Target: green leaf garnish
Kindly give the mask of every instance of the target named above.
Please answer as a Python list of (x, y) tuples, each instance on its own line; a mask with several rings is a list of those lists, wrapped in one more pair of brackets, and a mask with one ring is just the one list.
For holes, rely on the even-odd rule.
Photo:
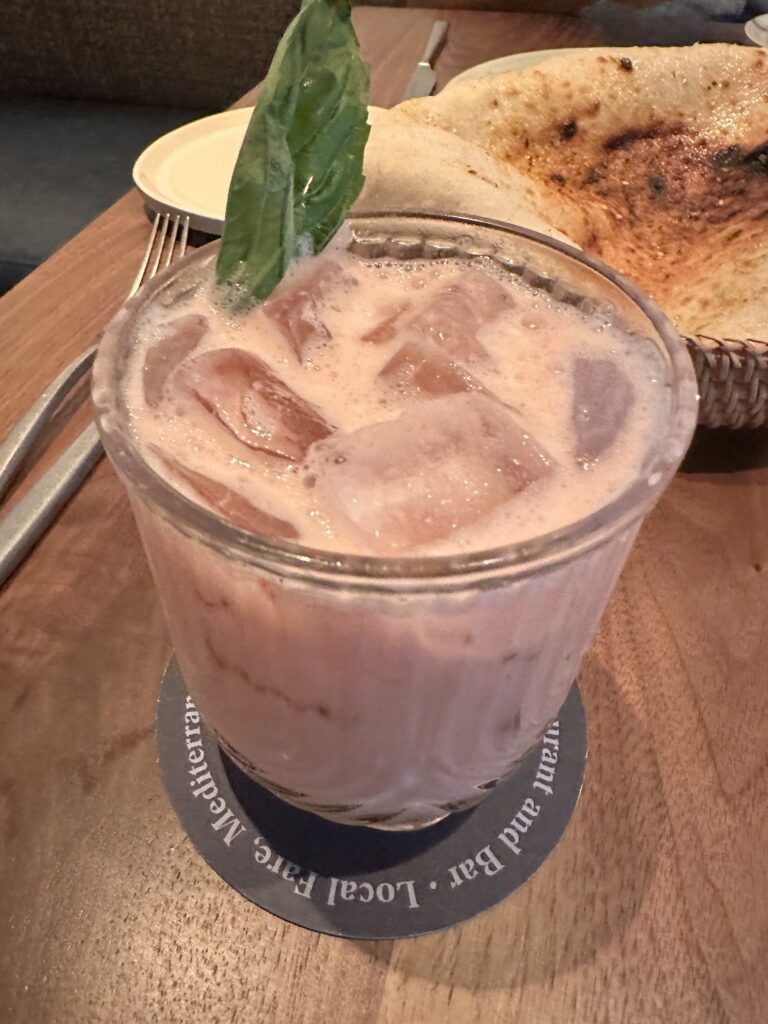
[(217, 271), (218, 281), (234, 284), (239, 302), (263, 300), (269, 296), (295, 257), (321, 251), (338, 229), (363, 186), (363, 154), (369, 131), (367, 120), (369, 76), (351, 20), (351, 0), (306, 0), (280, 41), (251, 118), (231, 180)]

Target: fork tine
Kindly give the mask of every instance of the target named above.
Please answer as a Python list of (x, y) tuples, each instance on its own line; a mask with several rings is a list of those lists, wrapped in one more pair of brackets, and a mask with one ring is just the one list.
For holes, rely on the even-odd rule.
[(179, 227), (180, 219), (180, 215), (177, 214), (173, 220), (171, 233), (167, 251), (163, 266), (165, 269), (169, 266), (173, 257), (175, 245)]
[(182, 228), (182, 232), (179, 247), (179, 257), (184, 257), (187, 245), (190, 223), (190, 217), (187, 215), (184, 219)]
[(160, 226), (158, 242), (152, 262), (147, 275), (148, 279), (154, 277), (157, 273), (168, 231), (170, 215), (167, 213), (162, 215)]
[(128, 293), (129, 298), (133, 296), (138, 290), (142, 282), (147, 267), (149, 262), (161, 217), (159, 212), (155, 215), (151, 232), (144, 255), (137, 274)]

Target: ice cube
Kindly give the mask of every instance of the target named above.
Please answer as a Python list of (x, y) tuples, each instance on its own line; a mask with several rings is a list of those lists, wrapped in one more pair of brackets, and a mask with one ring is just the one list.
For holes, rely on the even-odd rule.
[(432, 337), (450, 357), (459, 360), (490, 359), (488, 352), (478, 339), (478, 332), (491, 322), (505, 310), (514, 306), (514, 299), (501, 284), (483, 271), (473, 269), (464, 271), (439, 288), (415, 316), (407, 322), (406, 329)]
[(226, 348), (206, 352), (183, 364), (174, 377), (180, 388), (188, 392), (237, 439), (250, 448), (287, 460), (301, 460), (312, 443), (328, 436), (332, 430), (318, 411), (277, 377), (264, 361), (253, 354), (236, 348)]
[(314, 342), (321, 342), (330, 338), (330, 332), (322, 317), (322, 304), (327, 302), (335, 289), (356, 284), (355, 278), (345, 272), (339, 264), (325, 258), (320, 264), (291, 274), (280, 283), (269, 298), (262, 304), (261, 309), (276, 325), (292, 346), (300, 362), (304, 362), (306, 346)]
[(306, 467), (316, 478), (316, 493), (323, 499), (331, 522), (337, 517), (351, 524), (372, 552), (386, 554), (405, 552), (441, 539), (490, 515), (497, 507), (552, 470), (552, 459), (526, 432), (508, 408), (480, 394), (462, 394), (439, 398), (407, 407), (397, 419), (364, 427), (345, 435), (338, 434), (311, 447)]
[(393, 310), (373, 327), (362, 335), (362, 340), (374, 344), (381, 344), (392, 340), (396, 335), (398, 331), (398, 326), (402, 316), (406, 312), (410, 309), (410, 303), (406, 302), (396, 306)]
[(635, 399), (634, 389), (629, 379), (614, 361), (604, 358), (578, 357), (574, 363), (572, 417), (576, 435), (576, 454), (579, 461), (586, 462), (594, 461), (614, 444), (622, 429)]
[(434, 341), (426, 337), (420, 337), (406, 342), (385, 365), (379, 373), (381, 378), (399, 391), (410, 396), (438, 396), (471, 391), (484, 392), (484, 388), (464, 367), (448, 358)]
[(174, 474), (184, 481), (205, 503), (211, 510), (237, 527), (272, 539), (295, 540), (300, 536), (292, 524), (254, 505), (241, 494), (201, 473), (183, 465), (173, 458), (164, 454), (159, 456), (166, 467)]
[(176, 318), (165, 325), (162, 335), (145, 353), (143, 377), (145, 400), (150, 407), (157, 407), (163, 399), (167, 380), (179, 364), (193, 352), (210, 327), (206, 318), (199, 314), (190, 314)]

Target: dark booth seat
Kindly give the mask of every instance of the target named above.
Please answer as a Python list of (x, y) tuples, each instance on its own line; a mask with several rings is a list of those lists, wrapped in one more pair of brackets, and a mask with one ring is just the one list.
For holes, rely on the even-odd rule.
[(160, 135), (200, 116), (206, 111), (75, 100), (0, 97), (0, 294), (9, 289), (130, 188), (133, 163), (144, 148)]

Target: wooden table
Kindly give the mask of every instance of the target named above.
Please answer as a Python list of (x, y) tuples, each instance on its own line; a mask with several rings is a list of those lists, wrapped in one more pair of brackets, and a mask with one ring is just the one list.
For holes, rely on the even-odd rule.
[[(180, 829), (158, 777), (153, 733), (157, 684), (170, 649), (124, 493), (104, 461), (0, 597), (0, 1020), (11, 1022), (245, 1022), (365, 1024), (508, 1024), (652, 1024), (760, 1024), (768, 1019), (768, 446), (763, 433), (699, 436), (687, 464), (643, 529), (580, 677), (589, 721), (590, 754), (584, 795), (562, 844), (529, 884), (496, 909), (456, 929), (416, 940), (374, 943), (338, 941), (287, 925), (246, 902), (209, 870)], [(126, 293), (148, 234), (139, 196), (131, 192), (0, 302), (0, 436), (57, 370), (92, 339)], [(594, 29), (566, 17), (448, 12), (452, 34), (438, 66), (442, 82), (464, 66), (510, 51), (595, 42)], [(373, 100), (382, 106), (398, 100), (436, 11), (360, 9), (355, 18), (373, 70)]]

